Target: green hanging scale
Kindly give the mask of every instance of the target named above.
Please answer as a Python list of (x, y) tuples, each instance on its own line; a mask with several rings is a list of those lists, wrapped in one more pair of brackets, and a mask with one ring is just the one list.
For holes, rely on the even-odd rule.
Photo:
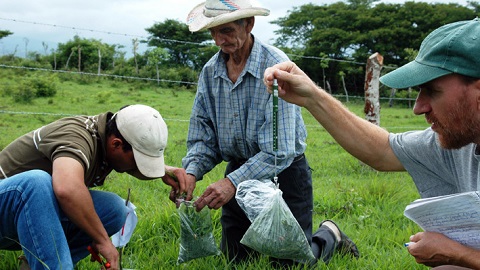
[(275, 153), (275, 167), (274, 182), (276, 187), (278, 187), (277, 166), (277, 162), (278, 140), (278, 89), (278, 84), (277, 79), (274, 79), (273, 86), (273, 115), (272, 119), (273, 129), (273, 150)]

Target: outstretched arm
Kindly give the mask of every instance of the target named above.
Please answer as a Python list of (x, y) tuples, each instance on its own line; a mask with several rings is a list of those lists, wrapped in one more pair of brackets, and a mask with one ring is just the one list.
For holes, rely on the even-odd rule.
[(384, 171), (400, 171), (405, 169), (395, 155), (388, 141), (389, 134), (386, 130), (359, 117), (350, 111), (339, 101), (320, 88), (293, 62), (284, 62), (269, 68), (265, 71), (264, 78), (264, 82), (269, 92), (272, 92), (273, 80), (277, 78), (278, 84), (279, 97), (289, 102), (306, 108), (316, 119), (333, 137), (343, 148), (355, 157), (377, 170)]

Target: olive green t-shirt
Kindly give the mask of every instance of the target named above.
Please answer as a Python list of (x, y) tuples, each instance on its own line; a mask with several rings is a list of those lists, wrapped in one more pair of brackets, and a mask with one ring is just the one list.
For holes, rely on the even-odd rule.
[(52, 169), (53, 161), (59, 157), (69, 157), (78, 161), (83, 165), (85, 181), (86, 186), (90, 187), (102, 185), (106, 177), (112, 170), (105, 160), (105, 131), (107, 120), (111, 118), (113, 114), (110, 112), (94, 116), (79, 116), (63, 118), (41, 127), (18, 138), (8, 145), (0, 153), (0, 179), (33, 169), (40, 169), (52, 174)]

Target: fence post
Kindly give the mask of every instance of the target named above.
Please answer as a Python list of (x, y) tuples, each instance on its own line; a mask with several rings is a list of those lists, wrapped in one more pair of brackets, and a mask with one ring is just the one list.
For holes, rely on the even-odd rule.
[(393, 104), (396, 92), (397, 92), (397, 89), (393, 88), (391, 88), (391, 90), (389, 102), (389, 107), (393, 107)]
[(380, 72), (382, 68), (383, 64), (383, 56), (378, 53), (374, 53), (368, 58), (366, 68), (365, 91), (365, 104), (364, 111), (366, 115), (366, 120), (377, 125), (380, 125), (380, 105), (379, 98), (380, 100), (379, 89), (379, 82)]

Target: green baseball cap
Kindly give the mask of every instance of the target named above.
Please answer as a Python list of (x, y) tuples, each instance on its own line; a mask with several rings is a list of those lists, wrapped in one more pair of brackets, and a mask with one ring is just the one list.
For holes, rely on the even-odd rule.
[(455, 73), (464, 75), (476, 78), (480, 78), (480, 20), (477, 18), (467, 21), (461, 21), (445, 25), (431, 32), (423, 41), (420, 47), (419, 52), (415, 60), (395, 70), (388, 73), (380, 78), (380, 82), (389, 87), (399, 89), (421, 85), (435, 79), (448, 74)]

